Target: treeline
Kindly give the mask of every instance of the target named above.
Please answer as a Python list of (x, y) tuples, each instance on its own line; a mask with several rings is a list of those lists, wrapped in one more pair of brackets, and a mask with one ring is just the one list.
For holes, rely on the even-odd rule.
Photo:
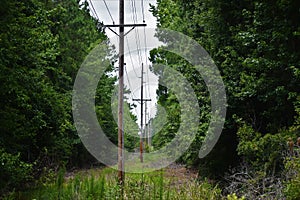
[[(160, 47), (151, 51), (151, 60), (154, 64), (153, 71), (162, 79), (164, 70), (158, 64), (166, 64), (184, 75), (192, 86), (198, 98), (201, 121), (196, 138), (189, 150), (178, 161), (197, 166), (199, 170), (199, 177), (217, 180), (229, 192), (236, 192), (249, 198), (263, 198), (270, 197), (280, 199), (283, 186), (281, 182), (290, 183), (285, 188), (292, 199), (298, 199), (300, 194), (295, 188), (299, 187), (299, 144), (295, 143), (300, 135), (299, 129), (300, 99), (300, 11), (300, 2), (295, 0), (265, 1), (257, 0), (253, 1), (197, 0), (186, 1), (180, 0), (158, 0), (156, 5), (152, 6), (151, 11), (157, 19), (157, 26), (181, 32), (194, 39), (206, 49), (220, 70), (226, 89), (228, 103), (226, 121), (221, 137), (211, 153), (204, 159), (198, 159), (198, 152), (208, 128), (210, 117), (210, 103), (209, 94), (201, 75), (184, 59), (172, 53), (163, 51)], [(163, 106), (168, 115), (166, 125), (154, 136), (153, 145), (158, 149), (173, 139), (180, 125), (180, 105), (175, 95), (164, 86), (159, 86), (158, 94), (159, 98), (158, 103)], [(160, 128), (163, 120), (163, 110), (158, 110), (157, 117), (153, 120), (154, 128)], [(157, 35), (163, 41), (168, 44), (167, 35), (163, 31)], [(290, 170), (294, 170), (292, 177)]]
[[(299, 199), (300, 175), (299, 143), (295, 142), (299, 136), (300, 120), (300, 68), (300, 27), (299, 1), (294, 0), (256, 1), (158, 0), (157, 6), (152, 6), (151, 12), (157, 17), (159, 27), (167, 28), (181, 32), (193, 38), (207, 50), (220, 70), (226, 89), (228, 105), (225, 126), (219, 141), (211, 153), (204, 159), (198, 159), (198, 151), (203, 141), (209, 124), (211, 108), (209, 94), (201, 75), (186, 61), (172, 53), (164, 52), (159, 48), (151, 51), (150, 59), (154, 64), (153, 71), (161, 78), (163, 71), (157, 64), (163, 63), (182, 73), (192, 86), (198, 99), (200, 110), (201, 125), (197, 129), (197, 135), (189, 149), (178, 161), (198, 167), (199, 177), (214, 180), (223, 188), (225, 193), (237, 193), (253, 199), (266, 197)], [(0, 9), (0, 107), (0, 195), (15, 189), (23, 189), (25, 184), (32, 184), (40, 177), (61, 167), (83, 167), (96, 162), (83, 146), (73, 124), (72, 117), (72, 89), (75, 77), (81, 64), (92, 48), (106, 39), (101, 23), (90, 16), (88, 3), (77, 0), (54, 1), (50, 0), (31, 0), (25, 1), (10, 0), (2, 2)], [(157, 93), (159, 97), (158, 102), (165, 110), (159, 108), (157, 116), (153, 121), (154, 128), (161, 128), (153, 139), (154, 148), (160, 148), (173, 139), (180, 125), (180, 106), (176, 95), (163, 86), (159, 86)], [(107, 70), (109, 75), (103, 75), (96, 93), (96, 111), (101, 126), (112, 142), (117, 143), (117, 126), (111, 111), (112, 95), (116, 78), (110, 74), (113, 70), (112, 66)], [(133, 149), (138, 141), (127, 135), (125, 144), (128, 149)], [(137, 130), (137, 124), (130, 124), (127, 130)], [(160, 39), (164, 38), (163, 34), (157, 33)]]
[[(83, 146), (78, 136), (72, 121), (72, 88), (78, 69), (92, 48), (106, 39), (101, 23), (91, 16), (87, 2), (72, 0), (55, 1), (47, 0), (31, 0), (25, 1), (10, 0), (1, 2), (0, 37), (0, 134), (0, 195), (13, 189), (24, 189), (24, 183), (32, 184), (35, 180), (51, 171), (55, 172), (60, 167), (72, 168), (89, 166), (96, 162)], [(99, 90), (96, 95), (97, 104), (102, 106), (97, 106), (97, 113), (100, 120), (105, 122), (102, 127), (108, 133), (111, 140), (116, 143), (117, 139), (116, 124), (113, 119), (110, 108), (111, 94), (117, 77), (104, 75), (99, 83)], [(107, 71), (113, 71), (111, 66)]]

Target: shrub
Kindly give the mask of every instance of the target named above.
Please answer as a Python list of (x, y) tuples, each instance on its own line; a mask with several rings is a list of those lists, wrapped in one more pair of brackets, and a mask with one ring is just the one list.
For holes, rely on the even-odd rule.
[(234, 192), (233, 194), (227, 195), (227, 200), (245, 200), (245, 197), (244, 196), (240, 198), (238, 197), (237, 196)]
[(14, 155), (7, 153), (4, 149), (0, 149), (0, 192), (1, 194), (5, 193), (14, 189), (19, 189), (22, 184), (31, 179), (32, 179), (31, 173), (32, 169), (32, 165), (24, 162), (20, 160), (20, 154)]
[(285, 185), (285, 189), (284, 192), (288, 200), (296, 200), (300, 199), (300, 189), (299, 191), (300, 185), (300, 157), (294, 157), (290, 158), (287, 158), (285, 165), (285, 169), (287, 170), (287, 174), (286, 175), (288, 180)]

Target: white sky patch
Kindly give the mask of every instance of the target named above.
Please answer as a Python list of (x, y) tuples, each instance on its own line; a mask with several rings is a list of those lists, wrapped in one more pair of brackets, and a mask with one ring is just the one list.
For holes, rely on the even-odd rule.
[[(137, 27), (128, 34), (125, 38), (125, 59), (127, 74), (124, 70), (124, 81), (126, 88), (131, 89), (131, 94), (127, 95), (126, 96), (128, 102), (136, 104), (138, 106), (131, 111), (139, 118), (137, 122), (140, 126), (140, 110), (141, 108), (140, 103), (131, 101), (133, 98), (140, 99), (141, 95), (141, 63), (144, 63), (144, 90), (143, 94), (144, 98), (150, 99), (153, 101), (147, 102), (147, 121), (155, 116), (156, 112), (156, 105), (157, 101), (156, 96), (156, 91), (158, 87), (158, 77), (151, 72), (149, 68), (151, 62), (147, 59), (150, 57), (149, 53), (151, 49), (158, 47), (161, 43), (154, 36), (156, 25), (156, 19), (149, 10), (151, 9), (149, 4), (156, 5), (156, 0), (125, 0), (125, 20), (124, 18), (125, 24), (143, 23), (143, 13), (142, 4), (144, 7), (144, 18), (147, 25), (146, 28), (142, 27)], [(119, 24), (119, 0), (105, 0), (111, 14), (110, 16), (103, 0), (91, 0), (99, 18), (105, 25)], [(116, 48), (116, 52), (118, 52), (118, 36), (107, 28), (105, 29), (106, 33), (112, 43)], [(118, 28), (113, 28), (114, 32), (119, 32)], [(129, 27), (125, 29), (125, 33), (132, 28)], [(114, 65), (118, 68), (118, 62)], [(145, 124), (145, 117), (143, 120), (143, 124)], [(145, 102), (144, 104), (144, 110), (145, 108)]]

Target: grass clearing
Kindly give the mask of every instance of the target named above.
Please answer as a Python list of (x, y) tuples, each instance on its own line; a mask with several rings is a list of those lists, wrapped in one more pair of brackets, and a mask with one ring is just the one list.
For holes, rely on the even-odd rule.
[[(216, 186), (214, 186), (207, 181), (199, 182), (192, 178), (193, 179), (178, 180), (178, 175), (171, 176), (170, 174), (175, 173), (175, 171), (165, 169), (148, 173), (125, 173), (125, 181), (123, 191), (118, 183), (116, 170), (109, 168), (105, 168), (103, 169), (94, 169), (86, 171), (82, 171), (71, 175), (65, 174), (62, 169), (58, 174), (56, 180), (51, 182), (42, 184), (35, 188), (25, 192), (15, 192), (5, 198), (6, 200), (10, 199), (23, 200), (90, 200), (114, 199), (135, 200), (135, 199), (148, 200), (156, 199), (161, 200), (201, 200), (228, 199), (221, 196), (221, 190)], [(178, 169), (176, 173), (184, 173), (182, 169)]]

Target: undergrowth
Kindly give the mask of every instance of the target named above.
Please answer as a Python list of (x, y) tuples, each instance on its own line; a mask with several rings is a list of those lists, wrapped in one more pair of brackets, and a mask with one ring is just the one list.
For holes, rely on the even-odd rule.
[(134, 199), (151, 200), (155, 199), (162, 200), (202, 200), (227, 199), (233, 199), (231, 198), (221, 196), (221, 190), (216, 186), (212, 185), (206, 181), (199, 182), (195, 180), (195, 181), (184, 182), (179, 184), (175, 179), (165, 177), (163, 170), (142, 174), (132, 174), (126, 173), (125, 178), (125, 182), (123, 188), (118, 184), (117, 173), (114, 169), (106, 168), (100, 171), (93, 171), (87, 174), (82, 174), (78, 173), (73, 177), (66, 179), (64, 171), (62, 169), (58, 174), (56, 179), (57, 180), (42, 184), (35, 188), (26, 192), (14, 192), (3, 199), (30, 200), (80, 200), (125, 199)]

